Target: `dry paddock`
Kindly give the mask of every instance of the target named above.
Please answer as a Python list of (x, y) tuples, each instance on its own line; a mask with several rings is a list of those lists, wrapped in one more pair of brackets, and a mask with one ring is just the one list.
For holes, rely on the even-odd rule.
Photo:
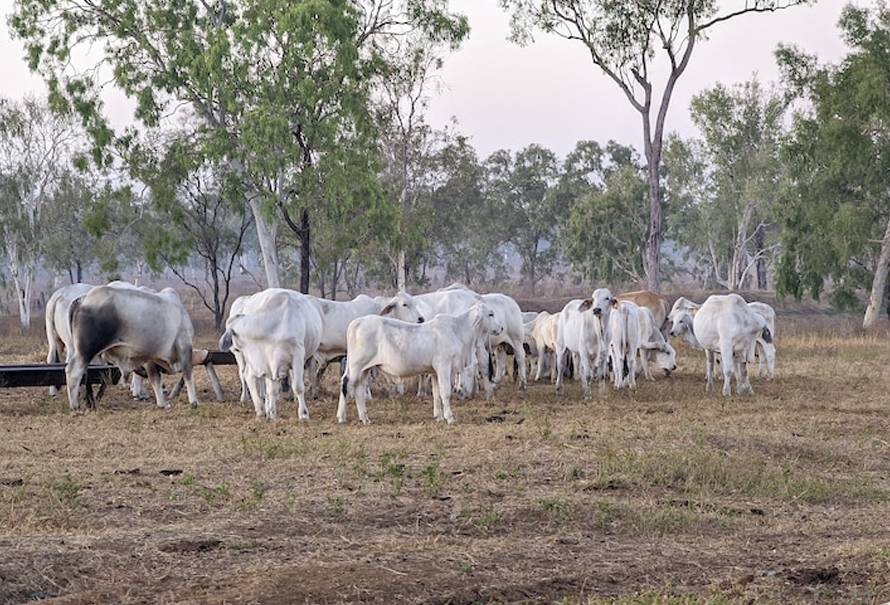
[[(310, 403), (312, 421), (298, 424), (292, 402), (277, 423), (262, 422), (238, 402), (214, 403), (201, 372), (202, 405), (194, 411), (181, 401), (169, 412), (130, 400), (122, 390), (112, 388), (96, 412), (70, 414), (61, 398), (50, 399), (43, 390), (0, 390), (0, 603), (336, 603), (340, 602), (417, 603), (534, 602), (587, 603), (883, 602), (890, 599), (890, 343), (885, 336), (856, 336), (851, 318), (780, 316), (779, 380), (754, 382), (756, 396), (726, 399), (704, 393), (701, 358), (683, 349), (680, 370), (674, 377), (585, 403), (575, 386), (560, 400), (549, 385), (536, 385), (523, 395), (507, 383), (492, 400), (457, 404), (455, 427), (434, 424), (430, 404), (413, 398), (377, 399), (370, 404), (371, 427), (357, 426), (352, 406), (348, 426), (336, 426), (333, 380), (321, 400)], [(6, 323), (0, 348), (3, 363), (39, 360), (44, 351), (38, 330), (20, 337)], [(220, 372), (230, 393), (234, 392), (234, 372), (228, 367)]]

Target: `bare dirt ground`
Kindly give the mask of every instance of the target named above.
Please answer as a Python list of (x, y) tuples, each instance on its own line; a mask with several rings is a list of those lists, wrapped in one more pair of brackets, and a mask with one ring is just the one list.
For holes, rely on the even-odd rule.
[[(704, 392), (703, 361), (691, 351), (681, 350), (681, 370), (671, 378), (586, 402), (576, 386), (561, 400), (544, 383), (520, 394), (507, 382), (492, 401), (458, 403), (454, 427), (433, 423), (429, 401), (377, 398), (370, 403), (371, 427), (358, 426), (353, 406), (348, 426), (336, 425), (333, 371), (326, 395), (310, 404), (312, 421), (298, 424), (293, 403), (287, 402), (277, 424), (255, 420), (252, 409), (236, 403), (234, 370), (219, 369), (232, 401), (214, 403), (203, 371), (199, 373), (202, 405), (194, 411), (181, 400), (170, 412), (131, 400), (121, 387), (110, 389), (97, 412), (69, 413), (62, 397), (50, 399), (44, 390), (0, 390), (0, 603), (329, 603), (350, 602), (397, 603), (556, 602), (683, 603), (794, 602), (879, 603), (890, 600), (890, 344), (886, 336), (856, 336), (852, 319), (822, 316), (779, 318), (779, 378), (773, 382), (754, 379), (755, 396), (727, 399)], [(42, 360), (44, 345), (38, 328), (21, 337), (6, 323), (0, 333), (0, 359), (4, 363)]]

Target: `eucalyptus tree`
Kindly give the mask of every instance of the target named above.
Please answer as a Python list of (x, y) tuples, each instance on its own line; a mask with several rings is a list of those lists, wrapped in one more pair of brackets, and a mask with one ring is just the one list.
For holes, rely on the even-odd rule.
[(843, 10), (839, 26), (850, 51), (838, 65), (819, 65), (815, 57), (793, 48), (780, 48), (778, 55), (788, 87), (804, 101), (795, 115), (785, 155), (793, 184), (782, 207), (783, 251), (779, 269), (779, 289), (800, 297), (805, 291), (818, 298), (830, 279), (835, 302), (852, 305), (859, 291), (869, 292), (863, 327), (873, 326), (884, 303), (890, 260), (890, 95), (890, 11), (882, 1), (871, 10), (850, 5)]
[[(658, 291), (660, 283), (660, 265), (663, 236), (663, 189), (661, 175), (664, 137), (669, 107), (677, 82), (687, 69), (695, 48), (715, 26), (747, 14), (772, 12), (793, 6), (810, 3), (814, 0), (750, 0), (719, 3), (715, 0), (638, 0), (617, 2), (613, 0), (500, 0), (500, 4), (512, 14), (513, 40), (523, 44), (531, 42), (537, 30), (579, 43), (589, 56), (595, 68), (605, 74), (621, 91), (641, 119), (649, 196), (649, 220), (646, 269), (649, 290)], [(666, 75), (659, 87), (657, 80), (658, 75)]]
[(673, 139), (666, 154), (672, 205), (672, 218), (680, 223), (670, 229), (679, 243), (690, 249), (700, 263), (709, 267), (713, 281), (728, 289), (742, 289), (753, 281), (760, 290), (767, 287), (767, 264), (771, 262), (778, 243), (770, 241), (779, 192), (783, 182), (784, 165), (780, 154), (787, 104), (784, 96), (773, 90), (764, 90), (758, 80), (753, 80), (730, 88), (719, 84), (694, 96), (691, 105), (691, 116), (701, 135), (699, 140), (685, 142)]
[(500, 208), (501, 220), (506, 231), (505, 241), (512, 245), (522, 260), (521, 274), (534, 296), (538, 280), (551, 269), (558, 258), (559, 231), (569, 210), (563, 197), (557, 194), (560, 172), (557, 157), (552, 151), (534, 143), (513, 154), (505, 150), (496, 151), (485, 162), (488, 175), (487, 195), (492, 196)]
[(466, 26), (464, 21), (448, 12), (444, 0), (324, 0), (247, 2), (243, 0), (99, 0), (84, 3), (77, 0), (17, 0), (10, 24), (15, 35), (24, 40), (30, 67), (46, 79), (55, 108), (75, 108), (94, 141), (94, 160), (109, 164), (114, 148), (129, 144), (134, 132), (114, 133), (107, 122), (100, 95), (104, 85), (114, 85), (134, 101), (134, 119), (151, 128), (184, 114), (199, 120), (201, 136), (194, 139), (202, 156), (225, 163), (238, 178), (254, 215), (268, 286), (280, 285), (276, 241), (278, 224), (286, 224), (301, 246), (301, 289), (307, 290), (310, 270), (312, 211), (320, 204), (337, 203), (327, 189), (339, 187), (321, 180), (344, 172), (333, 164), (346, 161), (336, 152), (345, 137), (365, 140), (374, 136), (368, 108), (371, 80), (386, 63), (374, 45), (379, 40), (412, 32), (434, 41)]
[(44, 243), (45, 213), (48, 205), (54, 197), (61, 194), (58, 189), (64, 174), (69, 174), (83, 149), (79, 131), (66, 117), (53, 114), (44, 102), (29, 98), (18, 103), (0, 99), (0, 245), (15, 288), (21, 327), (30, 327), (31, 313), (31, 301), (35, 276), (45, 250)]

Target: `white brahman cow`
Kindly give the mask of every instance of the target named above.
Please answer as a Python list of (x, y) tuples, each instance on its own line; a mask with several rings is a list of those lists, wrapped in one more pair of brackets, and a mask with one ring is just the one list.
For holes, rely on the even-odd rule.
[(246, 381), (257, 416), (273, 420), (277, 418), (277, 402), (281, 381), (289, 376), (293, 394), (298, 403), (298, 416), (302, 421), (310, 418), (306, 403), (303, 374), (306, 361), (316, 352), (321, 338), (322, 322), (316, 306), (307, 296), (291, 290), (271, 288), (253, 295), (243, 304), (240, 314), (231, 318), (219, 343), (220, 350), (238, 349), (243, 357)]
[(157, 293), (129, 285), (108, 285), (94, 288), (71, 304), (70, 319), (72, 332), (73, 354), (69, 354), (66, 369), (66, 379), (70, 409), (77, 409), (80, 383), (90, 361), (99, 355), (120, 368), (125, 377), (138, 368), (144, 368), (155, 393), (158, 406), (168, 408), (161, 382), (161, 372), (182, 373), (188, 392), (189, 401), (193, 407), (198, 404), (197, 393), (192, 376), (193, 358), (192, 346), (194, 331), (190, 318), (174, 289), (166, 288)]
[(418, 310), (413, 298), (402, 293), (390, 298), (381, 297), (373, 298), (362, 294), (350, 301), (334, 301), (308, 296), (309, 300), (316, 306), (322, 321), (321, 340), (309, 368), (310, 392), (315, 393), (322, 374), (330, 362), (345, 357), (347, 353), (347, 328), (354, 319), (370, 315), (382, 315), (409, 322), (422, 323), (425, 318)]
[(557, 368), (556, 389), (557, 394), (562, 394), (566, 353), (570, 352), (577, 361), (576, 368), (582, 382), (585, 397), (590, 397), (591, 393), (590, 381), (595, 378), (599, 383), (601, 392), (604, 387), (604, 383), (609, 340), (608, 328), (610, 315), (614, 298), (610, 290), (605, 288), (596, 289), (591, 298), (574, 300), (568, 302), (561, 312), (559, 318), (556, 351)]
[(747, 363), (753, 360), (754, 345), (759, 336), (767, 343), (772, 343), (772, 336), (764, 317), (749, 307), (745, 300), (737, 294), (711, 295), (697, 310), (684, 299), (677, 300), (669, 317), (672, 325), (670, 335), (681, 337), (698, 350), (704, 350), (706, 355), (707, 390), (712, 389), (715, 355), (719, 354), (724, 378), (723, 396), (732, 395), (731, 380), (735, 373), (737, 393), (754, 393), (747, 374)]
[(461, 370), (481, 339), (500, 335), (504, 330), (493, 309), (484, 303), (477, 303), (467, 310), (455, 315), (439, 314), (423, 323), (410, 323), (379, 316), (369, 316), (353, 320), (348, 329), (348, 344), (347, 369), (341, 380), (341, 392), (337, 414), (338, 422), (346, 423), (347, 400), (354, 397), (359, 418), (364, 425), (370, 423), (366, 408), (367, 387), (366, 382), (373, 367), (400, 379), (432, 372), (435, 376), (433, 387), (433, 416), (438, 421), (444, 420), (450, 424), (454, 421), (450, 403), (453, 376)]

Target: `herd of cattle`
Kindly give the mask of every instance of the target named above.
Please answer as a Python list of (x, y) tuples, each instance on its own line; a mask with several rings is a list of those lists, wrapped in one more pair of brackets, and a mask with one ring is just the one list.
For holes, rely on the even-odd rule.
[[(566, 377), (579, 379), (588, 398), (594, 380), (602, 393), (610, 374), (615, 388), (635, 387), (638, 373), (652, 381), (651, 365), (669, 375), (676, 367), (677, 354), (667, 335), (680, 338), (706, 355), (707, 386), (709, 390), (719, 361), (723, 377), (723, 395), (731, 395), (731, 379), (735, 375), (737, 393), (751, 393), (747, 367), (757, 357), (772, 378), (775, 366), (775, 312), (768, 304), (746, 301), (736, 294), (712, 295), (701, 305), (680, 297), (669, 311), (665, 297), (644, 291), (614, 296), (606, 287), (595, 290), (590, 298), (569, 301), (560, 313), (523, 313), (515, 300), (505, 294), (479, 294), (458, 284), (429, 293), (412, 296), (404, 291), (392, 297), (359, 296), (348, 302), (330, 301), (284, 289), (269, 289), (234, 300), (219, 347), (235, 355), (241, 383), (241, 401), (252, 400), (258, 416), (275, 420), (283, 383), (289, 384), (298, 403), (300, 419), (308, 419), (304, 373), (311, 393), (318, 391), (320, 377), (329, 363), (340, 359), (341, 375), (337, 422), (346, 422), (347, 402), (354, 398), (360, 422), (369, 423), (366, 407), (373, 382), (390, 381), (389, 387), (404, 393), (405, 379), (418, 376), (418, 396), (430, 389), (435, 419), (453, 423), (451, 396), (471, 397), (478, 388), (488, 397), (511, 370), (519, 389), (526, 389), (529, 371), (539, 380), (548, 375), (560, 394)], [(149, 378), (158, 406), (167, 407), (161, 375), (181, 372), (191, 405), (198, 405), (192, 367), (201, 362), (199, 352), (193, 350), (194, 331), (189, 315), (174, 289), (157, 291), (120, 281), (103, 286), (76, 284), (55, 291), (46, 306), (47, 363), (61, 363), (64, 355), (69, 407), (79, 408), (79, 389), (89, 362), (99, 358), (118, 367), (125, 378), (133, 377), (135, 394), (142, 389), (138, 374)]]

